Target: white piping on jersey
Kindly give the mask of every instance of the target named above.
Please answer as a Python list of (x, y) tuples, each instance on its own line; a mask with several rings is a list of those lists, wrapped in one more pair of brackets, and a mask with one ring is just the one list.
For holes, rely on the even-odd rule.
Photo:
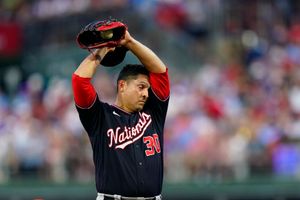
[(151, 89), (153, 93), (156, 97), (158, 99), (163, 102), (167, 101), (169, 99), (170, 95), (170, 91), (169, 90), (169, 94), (165, 99), (161, 99), (155, 92), (152, 88), (151, 86)]
[(93, 102), (89, 107), (85, 108), (80, 106), (76, 104), (76, 101), (75, 104), (76, 106), (81, 109), (90, 109), (95, 103), (97, 99), (98, 95), (96, 95), (94, 101)]
[(133, 114), (129, 112), (128, 112), (120, 107), (114, 104), (112, 104), (112, 106), (122, 111), (127, 114)]

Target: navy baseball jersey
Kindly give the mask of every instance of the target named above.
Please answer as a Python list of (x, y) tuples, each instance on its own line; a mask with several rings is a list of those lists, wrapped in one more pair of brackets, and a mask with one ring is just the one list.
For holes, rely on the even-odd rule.
[(141, 111), (133, 113), (129, 113), (116, 106), (101, 101), (97, 94), (91, 106), (87, 108), (81, 108), (77, 103), (76, 107), (78, 111), (80, 119), (89, 137), (93, 151), (93, 160), (95, 165), (96, 185), (97, 191), (101, 193), (114, 194), (125, 196), (152, 196), (159, 195), (162, 189), (163, 175), (163, 132), (169, 100), (169, 82), (167, 72), (160, 74), (150, 74), (150, 81), (151, 87), (149, 90), (149, 97), (144, 107)]

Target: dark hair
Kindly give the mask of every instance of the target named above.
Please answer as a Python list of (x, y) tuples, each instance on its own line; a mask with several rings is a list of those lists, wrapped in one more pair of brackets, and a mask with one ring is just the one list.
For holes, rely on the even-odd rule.
[(130, 79), (136, 79), (138, 75), (142, 74), (143, 75), (149, 76), (149, 72), (143, 65), (137, 64), (128, 64), (123, 67), (123, 68), (120, 72), (118, 77), (117, 82), (119, 82), (119, 80), (124, 80), (126, 81)]

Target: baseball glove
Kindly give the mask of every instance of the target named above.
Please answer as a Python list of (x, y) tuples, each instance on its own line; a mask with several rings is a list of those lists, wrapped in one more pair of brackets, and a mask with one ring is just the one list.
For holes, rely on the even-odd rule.
[(104, 47), (113, 47), (117, 46), (120, 41), (124, 38), (127, 27), (126, 25), (116, 19), (107, 19), (109, 20), (95, 21), (87, 25), (81, 30), (77, 36), (77, 42), (81, 48), (90, 50), (93, 49)]
[(101, 62), (102, 66), (110, 66), (108, 67), (114, 66), (122, 62), (126, 56), (127, 48), (120, 46), (118, 46), (120, 41), (124, 38), (127, 28), (125, 24), (116, 19), (107, 19), (109, 20), (95, 21), (85, 26), (78, 34), (76, 40), (80, 48), (90, 50), (105, 47), (116, 47), (114, 51), (108, 52)]

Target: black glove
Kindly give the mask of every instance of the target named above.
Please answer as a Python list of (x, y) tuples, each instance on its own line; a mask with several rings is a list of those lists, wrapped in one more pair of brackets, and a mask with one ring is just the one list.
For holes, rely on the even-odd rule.
[(110, 66), (108, 67), (114, 66), (122, 62), (126, 56), (127, 48), (119, 46), (119, 42), (123, 39), (127, 30), (127, 26), (123, 23), (116, 19), (109, 19), (107, 20), (95, 21), (85, 26), (78, 34), (76, 40), (80, 48), (89, 50), (101, 48), (106, 47), (115, 47), (115, 51), (108, 52), (101, 62), (102, 66)]

